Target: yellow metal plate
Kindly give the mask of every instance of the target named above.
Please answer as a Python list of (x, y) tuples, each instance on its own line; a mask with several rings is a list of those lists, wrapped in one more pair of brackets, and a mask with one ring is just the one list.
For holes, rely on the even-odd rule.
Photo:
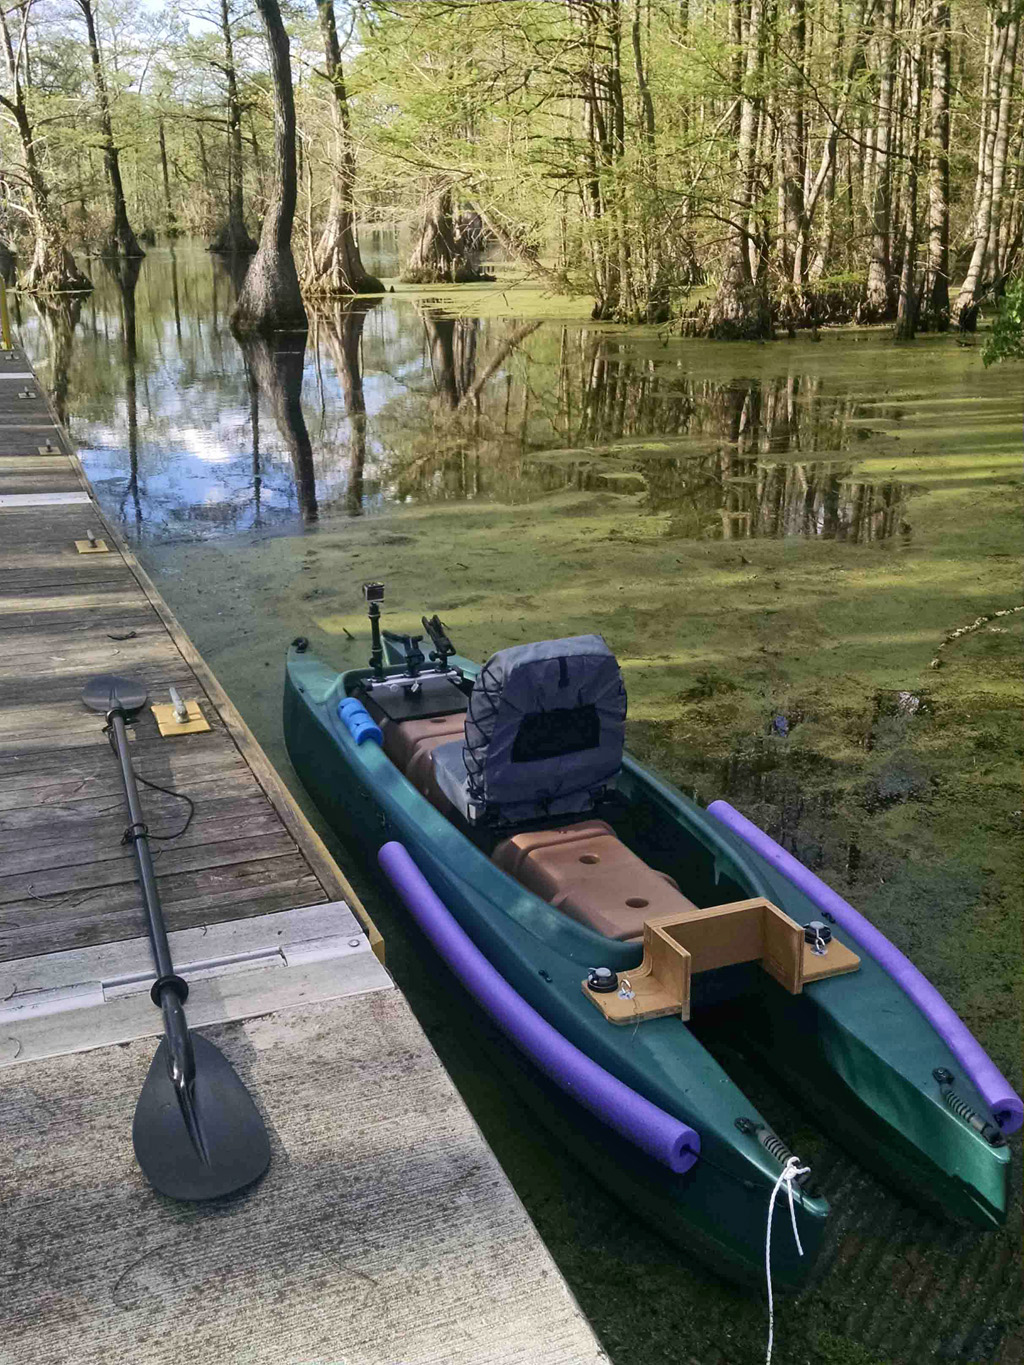
[(110, 548), (103, 539), (97, 538), (95, 544), (90, 544), (87, 539), (74, 541), (77, 551), (81, 554), (104, 553), (110, 553)]
[(185, 722), (179, 722), (175, 716), (173, 704), (151, 704), (151, 710), (157, 722), (160, 734), (165, 737), (205, 732), (211, 729), (197, 702), (189, 701), (185, 703), (189, 719)]

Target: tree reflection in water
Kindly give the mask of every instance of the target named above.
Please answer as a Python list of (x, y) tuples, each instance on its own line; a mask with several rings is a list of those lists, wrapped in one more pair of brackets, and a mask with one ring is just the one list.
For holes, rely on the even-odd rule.
[(272, 338), (247, 333), (236, 338), (249, 373), (253, 376), (261, 398), (268, 403), (291, 459), (297, 500), (303, 523), (308, 525), (317, 522), (319, 514), (312, 446), (303, 413), (301, 399), (306, 342), (306, 332), (276, 333)]
[(322, 336), (339, 380), (350, 431), (351, 452), (344, 500), (345, 510), (351, 516), (362, 515), (364, 508), (364, 479), (367, 450), (367, 422), (362, 363), (362, 336), (367, 315), (381, 302), (377, 297), (367, 297), (333, 302), (317, 301), (312, 316), (316, 346)]
[(128, 479), (120, 509), (120, 517), (124, 522), (127, 500), (131, 499), (137, 529), (141, 530), (143, 515), (139, 487), (137, 367), (138, 354), (136, 308), (136, 293), (143, 257), (112, 257), (104, 259), (104, 264), (114, 279), (120, 297), (122, 358), (127, 422), (127, 443), (129, 462)]
[(69, 381), (75, 330), (80, 317), (84, 295), (79, 293), (34, 296), (32, 301), (38, 312), (46, 332), (53, 375), (50, 392), (57, 418), (63, 424), (67, 425)]
[[(426, 295), (355, 299), (320, 308), (312, 324), (321, 413), (311, 436), (301, 406), (305, 342), (235, 344), (226, 324), (248, 261), (217, 257), (179, 242), (145, 257), (141, 290), (136, 267), (97, 272), (89, 300), (33, 304), (25, 309), (21, 331), (104, 495), (111, 489), (141, 535), (201, 536), (287, 527), (334, 511), (352, 516), (391, 503), (482, 499), (516, 505), (574, 491), (620, 500), (624, 514), (657, 517), (665, 535), (724, 538), (801, 534), (864, 541), (888, 537), (904, 527), (904, 487), (858, 476), (859, 459), (885, 441), (864, 427), (860, 404), (881, 389), (848, 381), (819, 348), (787, 352), (758, 353), (752, 378), (738, 369), (748, 353), (704, 343), (660, 343), (657, 338), (503, 317), (453, 318)], [(260, 419), (260, 402), (274, 417), (280, 437)]]
[[(905, 491), (898, 482), (873, 483), (854, 479), (857, 399), (825, 391), (818, 379), (797, 375), (726, 382), (695, 378), (654, 360), (638, 360), (621, 350), (619, 338), (563, 328), (555, 384), (538, 385), (530, 359), (491, 391), (467, 370), (465, 357), (477, 358), (476, 320), (426, 318), (432, 378), (436, 395), (429, 443), (421, 431), (405, 433), (392, 467), (397, 499), (494, 497), (515, 502), (564, 489), (642, 494), (641, 510), (669, 514), (669, 535), (727, 539), (798, 534), (868, 542), (890, 536), (902, 527)], [(502, 361), (485, 365), (480, 376), (490, 379), (536, 327), (517, 328), (498, 349)], [(475, 398), (467, 418), (467, 396)]]

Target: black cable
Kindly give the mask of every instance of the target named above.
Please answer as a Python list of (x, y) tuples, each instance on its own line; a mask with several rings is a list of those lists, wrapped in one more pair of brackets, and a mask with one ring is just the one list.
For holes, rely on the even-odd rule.
[(136, 773), (136, 780), (152, 789), (187, 803), (189, 811), (184, 824), (180, 830), (173, 834), (166, 835), (150, 834), (150, 838), (161, 840), (170, 840), (180, 837), (186, 833), (192, 821), (195, 811), (195, 805), (191, 798), (185, 794), (158, 785)]
[[(154, 783), (143, 777), (136, 770), (135, 775), (136, 781), (154, 790), (185, 802), (190, 808), (184, 824), (180, 830), (172, 834), (153, 834), (145, 825), (140, 832), (135, 826), (129, 826), (126, 830), (122, 842), (129, 843), (137, 836), (137, 832), (146, 835), (151, 839), (163, 841), (176, 839), (184, 835), (189, 828), (195, 813), (195, 805), (192, 799), (187, 795)], [(111, 749), (117, 756), (117, 749), (112, 728), (108, 725), (105, 729)]]

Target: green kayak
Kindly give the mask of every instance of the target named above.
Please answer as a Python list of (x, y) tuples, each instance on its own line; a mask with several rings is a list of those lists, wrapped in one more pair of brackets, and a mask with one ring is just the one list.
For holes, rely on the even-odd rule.
[[(617, 665), (598, 635), (501, 651), (483, 669), (454, 653), (436, 617), (424, 623), (438, 648), (425, 660), (414, 637), (379, 638), (375, 606), (370, 606), (375, 648), (369, 667), (339, 673), (299, 639), (288, 649), (283, 728), (292, 764), (330, 826), (370, 857), (400, 847), (419, 892), (398, 886), (407, 905), (429, 899), (446, 943), (427, 933), (462, 982), (493, 1014), (521, 1051), (526, 1089), (541, 1118), (629, 1209), (724, 1275), (745, 1283), (763, 1282), (768, 1201), (777, 1193), (771, 1272), (777, 1288), (799, 1289), (807, 1280), (824, 1237), (830, 1208), (807, 1171), (700, 1040), (702, 1019), (724, 1022), (746, 1057), (782, 1083), (826, 1134), (888, 1180), (896, 1197), (912, 1198), (947, 1218), (986, 1229), (1000, 1225), (1006, 1214), (1009, 1155), (992, 1110), (931, 1018), (882, 965), (779, 868), (718, 819), (614, 746), (626, 706)], [(684, 1161), (660, 1159), (652, 1136), (659, 1124), (691, 1138)], [(555, 1048), (570, 1080), (545, 1068), (543, 1050)], [(531, 805), (530, 774), (544, 774), (539, 806)], [(597, 1078), (604, 1110), (587, 1100), (588, 1076)], [(524, 1019), (538, 1049), (516, 1033)], [(789, 1228), (791, 1202), (803, 1255)], [(575, 786), (564, 774), (586, 772)]]

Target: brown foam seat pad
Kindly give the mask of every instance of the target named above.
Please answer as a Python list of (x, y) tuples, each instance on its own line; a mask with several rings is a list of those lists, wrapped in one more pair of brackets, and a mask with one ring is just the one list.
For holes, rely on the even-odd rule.
[(465, 712), (425, 719), (414, 719), (401, 722), (385, 720), (382, 725), (385, 753), (399, 769), (407, 774), (410, 765), (424, 744), (428, 753), (441, 742), (451, 742), (464, 734)]
[(642, 935), (644, 922), (648, 917), (697, 909), (696, 905), (680, 893), (673, 879), (653, 869), (631, 851), (604, 821), (592, 820), (559, 829), (550, 829), (517, 834), (499, 843), (491, 859), (528, 889), (567, 914), (610, 938), (625, 940)]

